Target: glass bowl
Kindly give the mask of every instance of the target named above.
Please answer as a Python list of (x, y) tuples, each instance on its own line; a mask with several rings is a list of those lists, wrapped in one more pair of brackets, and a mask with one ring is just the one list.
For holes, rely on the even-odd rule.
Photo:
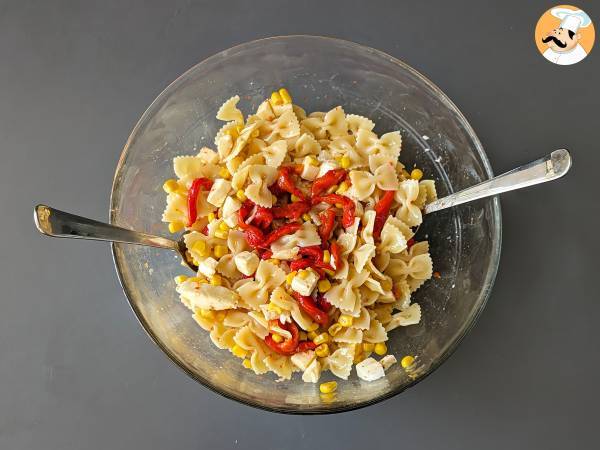
[[(209, 58), (190, 69), (165, 89), (142, 116), (129, 137), (117, 166), (112, 192), (110, 218), (116, 225), (156, 234), (166, 234), (166, 225), (160, 221), (166, 198), (161, 186), (164, 180), (173, 176), (172, 157), (183, 154), (193, 154), (204, 145), (214, 148), (213, 141), (216, 132), (222, 124), (214, 117), (222, 102), (237, 93), (241, 96), (240, 108), (247, 114), (273, 91), (285, 85), (297, 103), (308, 111), (326, 111), (341, 104), (346, 112), (363, 115), (375, 121), (377, 133), (400, 130), (403, 138), (402, 160), (409, 168), (416, 164), (428, 178), (435, 179), (439, 196), (468, 187), (492, 176), (490, 164), (474, 131), (456, 106), (432, 83), (406, 64), (380, 51), (342, 40), (309, 36), (289, 36), (263, 39), (236, 46)], [(376, 403), (392, 396), (415, 384), (434, 370), (449, 356), (472, 326), (483, 308), (491, 290), (498, 266), (501, 241), (501, 219), (499, 201), (493, 198), (433, 214), (425, 219), (418, 236), (429, 239), (435, 269), (442, 276), (429, 281), (412, 297), (422, 305), (422, 323), (390, 332), (389, 352), (397, 356), (417, 355), (418, 369), (409, 375), (396, 363), (384, 379), (363, 383), (353, 372), (348, 381), (338, 380), (337, 394), (332, 398), (320, 398), (318, 384), (303, 383), (296, 373), (291, 381), (277, 382), (273, 374), (258, 376), (243, 367), (239, 359), (213, 345), (208, 334), (197, 325), (176, 294), (173, 277), (186, 271), (175, 254), (168, 251), (132, 245), (114, 244), (113, 251), (116, 268), (125, 293), (143, 328), (170, 359), (201, 384), (227, 397), (258, 408), (287, 413), (329, 413), (353, 409)], [(320, 381), (335, 379), (327, 372)]]

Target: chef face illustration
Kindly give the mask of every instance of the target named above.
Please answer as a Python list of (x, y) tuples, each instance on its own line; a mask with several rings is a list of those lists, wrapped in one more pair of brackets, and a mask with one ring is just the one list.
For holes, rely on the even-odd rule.
[[(567, 5), (553, 8), (546, 12), (540, 19), (536, 28), (536, 38), (540, 51), (547, 60), (557, 65), (569, 65), (577, 63), (585, 58), (593, 46), (594, 30), (590, 17), (583, 11), (575, 7)], [(587, 51), (582, 44), (588, 46)]]

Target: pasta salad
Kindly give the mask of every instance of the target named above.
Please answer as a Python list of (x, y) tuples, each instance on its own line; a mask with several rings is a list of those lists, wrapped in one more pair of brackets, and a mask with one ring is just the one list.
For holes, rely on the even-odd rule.
[(361, 380), (377, 380), (396, 359), (387, 353), (386, 341), (391, 330), (419, 323), (421, 316), (420, 304), (411, 302), (411, 294), (432, 276), (432, 262), (427, 241), (415, 242), (413, 229), (422, 222), (422, 207), (437, 197), (433, 180), (423, 180), (419, 168), (409, 173), (399, 161), (402, 140), (398, 130), (379, 136), (372, 131), (375, 125), (369, 118), (345, 113), (340, 105), (327, 112), (309, 113), (293, 103), (286, 89), (280, 89), (259, 105), (256, 113), (245, 117), (238, 107), (239, 95), (226, 100), (215, 116), (226, 123), (215, 136), (216, 151), (205, 147), (196, 155), (174, 157), (176, 179), (166, 180), (167, 205), (162, 218), (173, 234), (185, 229), (186, 256), (199, 268), (196, 277), (176, 276), (176, 291), (200, 327), (209, 332), (212, 343), (240, 358), (243, 366), (259, 375), (271, 371), (283, 379), (290, 379), (295, 371), (302, 372), (302, 381), (316, 383), (324, 370), (347, 380), (354, 364)]

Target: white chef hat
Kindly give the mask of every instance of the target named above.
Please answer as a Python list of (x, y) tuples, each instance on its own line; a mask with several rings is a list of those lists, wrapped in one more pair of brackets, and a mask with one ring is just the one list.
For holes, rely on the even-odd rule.
[(573, 10), (566, 8), (553, 8), (550, 13), (557, 18), (561, 19), (560, 27), (564, 29), (569, 30), (576, 33), (580, 27), (585, 28), (591, 24), (591, 19), (584, 11), (580, 10)]

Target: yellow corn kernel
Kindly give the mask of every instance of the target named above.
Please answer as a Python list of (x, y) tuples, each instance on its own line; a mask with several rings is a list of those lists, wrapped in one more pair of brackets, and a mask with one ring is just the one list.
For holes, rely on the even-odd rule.
[(225, 319), (226, 315), (226, 311), (221, 311), (223, 310), (216, 312), (216, 317), (215, 317), (218, 322), (222, 322)]
[(207, 246), (205, 241), (201, 240), (199, 240), (193, 244), (192, 249), (195, 252), (201, 253), (206, 250), (206, 248)]
[(348, 183), (344, 181), (344, 182), (341, 183), (336, 191), (337, 194), (342, 194), (346, 192), (349, 188), (349, 187)]
[(320, 393), (319, 397), (323, 403), (333, 403), (335, 400), (337, 396), (338, 395), (334, 392), (326, 394)]
[(275, 265), (279, 265), (281, 261), (279, 259), (275, 258), (271, 258), (267, 260), (269, 262)]
[(309, 214), (306, 213), (302, 215), (302, 219), (306, 222), (310, 222), (311, 220), (311, 218)]
[(334, 185), (330, 187), (329, 187), (327, 191), (327, 194), (331, 194), (335, 193), (338, 188), (338, 185)]
[(340, 209), (344, 207), (343, 206), (341, 203), (335, 203), (335, 207)]
[(286, 279), (286, 283), (289, 285), (291, 285), (292, 282), (294, 277), (295, 277), (297, 272), (295, 271), (293, 271), (288, 274), (287, 273)]
[(215, 257), (220, 258), (227, 254), (228, 253), (228, 249), (226, 246), (220, 245), (216, 245), (213, 250)]
[(212, 276), (210, 280), (210, 284), (214, 286), (221, 286), (222, 284), (222, 279), (220, 275), (216, 274)]
[(168, 228), (170, 233), (176, 233), (180, 231), (184, 228), (185, 225), (182, 222), (176, 221), (172, 222), (170, 222)]
[(352, 326), (353, 322), (353, 317), (348, 315), (342, 314), (338, 319), (338, 323), (344, 327), (348, 327)]
[(323, 253), (323, 262), (327, 264), (329, 264), (331, 260), (331, 255), (329, 250), (324, 250)]
[(280, 88), (278, 92), (284, 104), (288, 104), (292, 103), (292, 99), (289, 93), (286, 88)]
[(252, 365), (250, 360), (248, 359), (244, 359), (242, 363), (243, 366), (248, 369), (252, 369)]
[(211, 222), (215, 220), (216, 220), (216, 215), (212, 212), (208, 214), (208, 221)]
[(309, 275), (309, 274), (308, 270), (300, 270), (297, 274), (297, 276), (301, 279), (306, 279)]
[(309, 156), (308, 159), (310, 165), (317, 166), (319, 165), (319, 161), (313, 156)]
[(405, 356), (401, 359), (401, 366), (406, 369), (410, 367), (414, 364), (415, 360), (416, 359), (412, 356), (409, 355)]
[(342, 325), (338, 323), (335, 323), (329, 327), (328, 332), (331, 336), (335, 336), (336, 335), (343, 329)]
[(330, 352), (328, 344), (324, 343), (316, 347), (315, 352), (315, 354), (319, 357), (325, 357), (329, 356)]
[(241, 347), (236, 344), (231, 348), (231, 352), (236, 356), (240, 358), (245, 358), (247, 351)]
[[(319, 327), (318, 323), (314, 322), (313, 322), (307, 327), (306, 331), (311, 332), (312, 332), (316, 331)], [(311, 339), (313, 339), (312, 337)]]
[(332, 286), (329, 280), (325, 279), (318, 281), (318, 291), (322, 293), (324, 293), (330, 290)]
[(227, 232), (229, 231), (229, 227), (225, 222), (221, 222), (219, 225), (219, 229), (223, 231)]
[(386, 344), (382, 342), (378, 343), (376, 343), (374, 347), (374, 352), (378, 355), (382, 356), (386, 354), (388, 349), (387, 348)]
[(335, 381), (329, 381), (331, 382), (322, 383), (319, 388), (321, 393), (326, 394), (328, 394), (336, 391), (337, 389), (337, 382)]
[(330, 340), (330, 335), (327, 333), (321, 333), (313, 339), (313, 342), (317, 345), (318, 345), (329, 342)]
[(318, 336), (316, 332), (314, 330), (312, 331), (308, 331), (307, 335), (308, 339), (313, 340)]
[(340, 164), (342, 168), (347, 169), (350, 167), (351, 163), (351, 162), (350, 158), (346, 155), (341, 158), (340, 159)]
[(195, 276), (188, 279), (189, 281), (199, 283), (204, 283), (207, 281), (203, 278)]
[(416, 168), (412, 170), (410, 174), (410, 178), (414, 180), (419, 180), (423, 177), (423, 173), (420, 169)]
[(189, 278), (185, 275), (179, 275), (177, 276), (176, 276), (174, 280), (175, 280), (176, 284), (180, 284), (186, 281)]
[(374, 348), (374, 344), (372, 343), (368, 343), (366, 342), (362, 344), (362, 350), (365, 352), (373, 352)]
[(271, 94), (270, 101), (271, 105), (275, 106), (276, 105), (281, 105), (283, 102), (283, 100), (281, 96), (278, 92), (274, 92)]
[(224, 179), (228, 179), (231, 177), (231, 173), (229, 171), (226, 167), (222, 167), (219, 172), (219, 176)]
[(228, 238), (228, 232), (224, 231), (219, 229), (220, 230), (218, 230), (214, 232), (214, 236), (220, 239), (222, 239), (224, 240)]
[(296, 202), (300, 201), (300, 198), (297, 196), (293, 194), (291, 194), (291, 200), (292, 202)]
[(179, 186), (176, 180), (174, 179), (169, 179), (168, 181), (167, 179), (163, 185), (163, 190), (167, 193), (172, 193), (176, 192), (179, 188)]
[(284, 340), (282, 336), (278, 334), (274, 333), (272, 335), (273, 342), (274, 340), (276, 343), (280, 343)]
[(245, 201), (247, 198), (243, 190), (242, 191), (241, 189), (236, 192), (236, 197), (241, 201)]
[(200, 309), (200, 313), (201, 317), (202, 317), (209, 320), (214, 320), (215, 318), (215, 312), (211, 310), (204, 309)]

